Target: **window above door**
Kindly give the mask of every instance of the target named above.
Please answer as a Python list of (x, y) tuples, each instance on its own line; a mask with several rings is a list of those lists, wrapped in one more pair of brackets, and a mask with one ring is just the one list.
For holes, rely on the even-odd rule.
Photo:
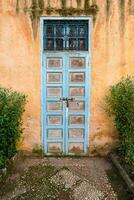
[(44, 50), (53, 51), (69, 50), (84, 51), (88, 51), (88, 21), (86, 20), (45, 20), (44, 23), (43, 38)]

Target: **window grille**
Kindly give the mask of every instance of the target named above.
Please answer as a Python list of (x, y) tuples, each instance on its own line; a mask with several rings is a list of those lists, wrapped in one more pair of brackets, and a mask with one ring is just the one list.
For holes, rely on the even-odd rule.
[(45, 21), (44, 22), (44, 50), (54, 51), (67, 50), (88, 51), (88, 21), (86, 20), (47, 20)]

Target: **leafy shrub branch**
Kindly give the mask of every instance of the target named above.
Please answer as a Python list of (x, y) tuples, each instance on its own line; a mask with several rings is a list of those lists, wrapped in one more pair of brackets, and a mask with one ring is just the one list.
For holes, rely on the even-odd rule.
[(11, 89), (0, 88), (0, 168), (1, 168), (5, 167), (7, 160), (14, 156), (17, 151), (17, 143), (19, 140), (21, 136), (23, 130), (22, 127), (22, 115), (25, 109), (24, 109), (26, 102), (26, 97), (24, 94), (14, 91)]
[(109, 89), (109, 92), (106, 97), (106, 110), (109, 115), (113, 118), (114, 122), (115, 125), (119, 132), (120, 144), (119, 152), (120, 152), (122, 157), (124, 158), (127, 163), (134, 165), (134, 77), (132, 77), (128, 76), (127, 78), (123, 78), (120, 82), (113, 86)]

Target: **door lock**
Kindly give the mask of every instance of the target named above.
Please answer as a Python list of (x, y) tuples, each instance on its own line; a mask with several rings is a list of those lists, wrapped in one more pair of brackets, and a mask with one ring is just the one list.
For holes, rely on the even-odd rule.
[(69, 101), (74, 101), (76, 99), (72, 98), (68, 98), (62, 97), (64, 98), (60, 98), (60, 101), (66, 102), (66, 106), (69, 107)]

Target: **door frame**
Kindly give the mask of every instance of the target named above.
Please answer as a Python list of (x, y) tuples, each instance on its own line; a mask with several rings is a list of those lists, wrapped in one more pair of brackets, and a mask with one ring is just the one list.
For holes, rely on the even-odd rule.
[[(63, 17), (55, 16), (49, 17), (45, 16), (41, 16), (40, 19), (40, 55), (41, 73), (41, 142), (43, 153), (46, 153), (47, 151), (47, 144), (46, 146), (44, 131), (45, 133), (45, 125), (44, 121), (45, 117), (44, 108), (46, 106), (45, 101), (45, 93), (46, 89), (45, 85), (43, 81), (44, 64), (43, 53), (44, 55), (43, 48), (43, 22), (46, 20), (87, 20), (88, 22), (89, 29), (88, 30), (88, 51), (89, 55), (88, 58), (88, 62), (89, 72), (88, 70), (89, 78), (89, 86), (88, 90), (89, 102), (88, 110), (85, 112), (88, 112), (88, 119), (87, 125), (88, 123), (88, 129), (86, 132), (85, 138), (86, 144), (85, 143), (86, 148), (89, 148), (89, 137), (90, 119), (90, 114), (91, 94), (91, 34), (93, 21), (92, 16), (84, 17), (86, 16), (76, 17)], [(85, 147), (84, 148), (85, 150)]]

